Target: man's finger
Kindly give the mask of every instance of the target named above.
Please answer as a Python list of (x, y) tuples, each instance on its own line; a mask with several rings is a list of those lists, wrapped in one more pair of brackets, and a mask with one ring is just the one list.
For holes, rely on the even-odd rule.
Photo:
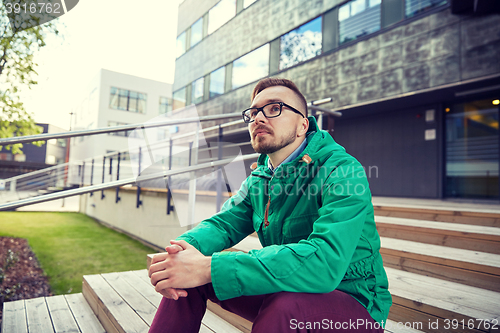
[(182, 248), (182, 247), (176, 244), (169, 246), (164, 249), (170, 254), (174, 254), (179, 252), (185, 249)]
[(176, 240), (172, 240), (169, 242), (173, 245), (177, 245), (179, 246), (184, 250), (192, 246), (190, 244), (183, 240), (178, 241)]

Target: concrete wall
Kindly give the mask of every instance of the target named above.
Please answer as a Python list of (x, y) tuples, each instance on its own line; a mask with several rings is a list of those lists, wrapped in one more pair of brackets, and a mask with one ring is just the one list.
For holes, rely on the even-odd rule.
[[(112, 189), (104, 190), (105, 198), (101, 200), (101, 191), (95, 192), (91, 197), (89, 193), (80, 197), (80, 212), (132, 235), (158, 247), (163, 248), (169, 244), (169, 240), (174, 239), (186, 231), (189, 227), (181, 227), (176, 211), (188, 211), (187, 195), (176, 194), (176, 198), (181, 198), (174, 202), (174, 212), (169, 215), (166, 214), (166, 205), (167, 201), (165, 192), (148, 191), (142, 190), (141, 195), (142, 205), (136, 209), (136, 190), (121, 188), (119, 194), (121, 200), (115, 204), (116, 190)], [(199, 222), (215, 214), (215, 195), (198, 195), (196, 199), (195, 214), (195, 221)]]

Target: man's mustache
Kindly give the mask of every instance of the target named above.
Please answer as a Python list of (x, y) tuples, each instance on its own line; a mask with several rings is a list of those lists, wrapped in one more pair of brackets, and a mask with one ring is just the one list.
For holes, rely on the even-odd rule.
[(252, 136), (255, 137), (257, 132), (261, 130), (263, 130), (269, 133), (269, 134), (273, 134), (273, 133), (272, 129), (264, 125), (258, 125), (258, 126), (254, 128), (252, 132)]

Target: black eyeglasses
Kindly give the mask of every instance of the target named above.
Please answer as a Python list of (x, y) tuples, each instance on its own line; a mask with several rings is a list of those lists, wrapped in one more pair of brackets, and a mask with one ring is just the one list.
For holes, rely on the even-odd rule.
[(300, 115), (304, 118), (304, 116), (301, 112), (294, 108), (282, 102), (274, 102), (265, 105), (261, 107), (251, 108), (247, 109), (242, 112), (243, 119), (245, 123), (250, 123), (254, 122), (259, 112), (263, 111), (262, 112), (266, 118), (274, 118), (280, 116), (283, 108), (283, 106), (296, 113)]

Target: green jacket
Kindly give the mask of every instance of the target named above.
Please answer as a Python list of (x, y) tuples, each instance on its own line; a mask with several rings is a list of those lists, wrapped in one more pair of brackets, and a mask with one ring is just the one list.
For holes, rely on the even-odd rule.
[[(218, 298), (222, 300), (248, 295), (268, 294), (283, 291), (313, 293), (327, 293), (337, 289), (351, 295), (363, 305), (377, 322), (386, 321), (392, 301), (388, 288), (388, 282), (380, 253), (380, 240), (374, 221), (374, 214), (368, 182), (363, 168), (357, 160), (345, 152), (326, 131), (319, 130), (313, 117), (309, 117), (310, 123), (305, 150), (293, 161), (280, 165), (272, 176), (267, 166), (267, 155), (261, 155), (258, 160), (258, 166), (243, 183), (239, 191), (226, 202), (220, 212), (179, 237), (194, 246), (205, 255), (212, 255), (212, 283)], [(258, 235), (263, 248), (249, 253), (222, 251), (233, 246), (255, 231)], [(309, 164), (302, 158), (307, 154), (312, 160)]]

